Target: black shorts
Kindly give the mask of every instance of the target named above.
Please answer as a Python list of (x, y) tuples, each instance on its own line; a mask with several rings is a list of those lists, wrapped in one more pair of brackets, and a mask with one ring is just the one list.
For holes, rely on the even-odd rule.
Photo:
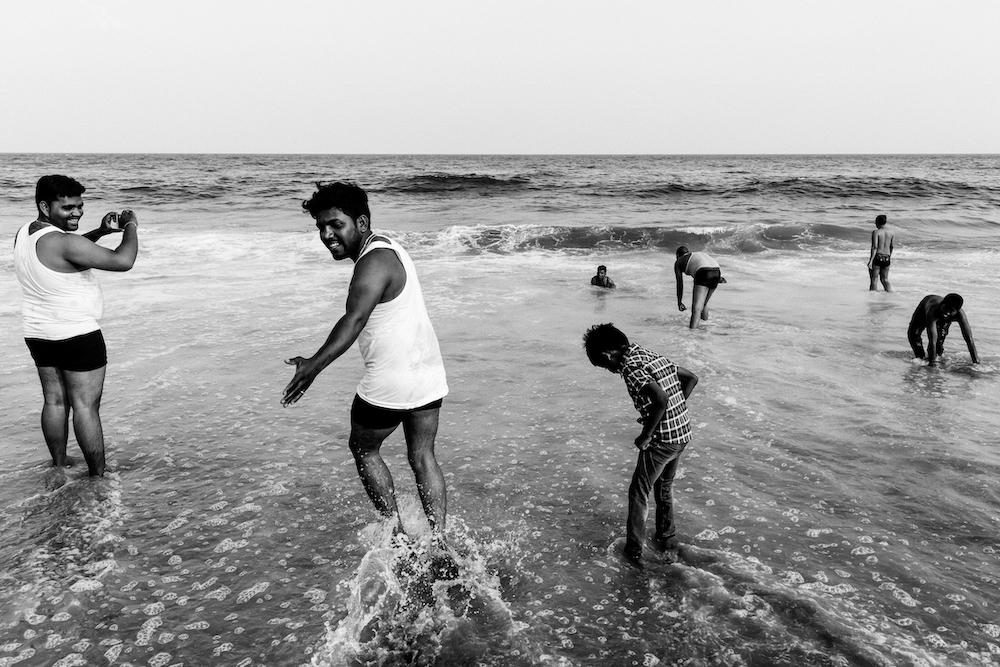
[(105, 341), (100, 330), (70, 338), (56, 341), (33, 338), (26, 338), (25, 341), (37, 367), (54, 367), (64, 371), (83, 372), (92, 371), (107, 365), (107, 354)]
[(440, 408), (443, 402), (442, 398), (422, 406), (411, 409), (390, 409), (372, 405), (356, 394), (351, 411), (351, 421), (370, 429), (385, 429), (397, 427), (406, 415), (415, 412)]
[(890, 255), (884, 254), (876, 254), (872, 262), (873, 269), (874, 268), (884, 267), (888, 268), (891, 264), (891, 260)]
[(721, 268), (712, 268), (706, 267), (698, 270), (694, 276), (694, 285), (699, 285), (708, 287), (709, 289), (713, 289), (717, 287), (721, 280)]

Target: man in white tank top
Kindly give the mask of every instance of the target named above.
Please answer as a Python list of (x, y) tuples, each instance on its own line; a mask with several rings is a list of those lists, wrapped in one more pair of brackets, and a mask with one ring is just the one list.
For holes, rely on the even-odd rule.
[(302, 207), (314, 217), (321, 240), (336, 260), (351, 259), (355, 264), (344, 316), (339, 320), (323, 345), (312, 358), (294, 357), (286, 362), (296, 366), (295, 375), (284, 391), (282, 405), (292, 405), (302, 397), (317, 375), (358, 341), (366, 370), (352, 405), (350, 444), (364, 488), (380, 513), (387, 518), (397, 517), (399, 533), (403, 530), (394, 494), (392, 476), (380, 454), (381, 443), (402, 423), (409, 457), (423, 508), (437, 542), (443, 547), (446, 516), (446, 489), (444, 477), (433, 453), (442, 399), (449, 391), (436, 335), (428, 317), (414, 266), (406, 252), (394, 240), (372, 233), (366, 192), (356, 185), (338, 183), (318, 185), (318, 191)]
[[(15, 270), (22, 289), (23, 335), (36, 365), (43, 391), (41, 427), (55, 467), (69, 464), (66, 454), (69, 416), (72, 410), (74, 432), (92, 476), (102, 476), (105, 470), (104, 440), (99, 412), (107, 361), (106, 347), (98, 322), (103, 313), (103, 296), (92, 270), (127, 271), (132, 268), (138, 251), (137, 220), (130, 210), (105, 215), (98, 229), (82, 235), (76, 234), (83, 211), (83, 186), (74, 179), (59, 175), (43, 176), (36, 185), (37, 220), (23, 226), (17, 233), (14, 248)], [(94, 242), (114, 232), (123, 232), (122, 242), (113, 251)]]
[(707, 305), (718, 284), (727, 282), (722, 276), (719, 263), (707, 253), (701, 252), (692, 252), (685, 246), (680, 246), (676, 252), (676, 259), (674, 269), (677, 292), (677, 302), (679, 311), (684, 312), (686, 308), (683, 303), (683, 274), (693, 277), (692, 302), (689, 328), (695, 328), (700, 320), (709, 320)]

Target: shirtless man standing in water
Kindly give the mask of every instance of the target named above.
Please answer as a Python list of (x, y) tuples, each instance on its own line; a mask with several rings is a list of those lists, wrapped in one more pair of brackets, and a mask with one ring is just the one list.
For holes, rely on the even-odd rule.
[(879, 278), (886, 292), (892, 291), (888, 278), (894, 236), (893, 232), (886, 229), (887, 219), (886, 215), (878, 215), (875, 220), (876, 228), (872, 233), (871, 242), (871, 251), (868, 266), (870, 277), (870, 291), (877, 291), (876, 282)]

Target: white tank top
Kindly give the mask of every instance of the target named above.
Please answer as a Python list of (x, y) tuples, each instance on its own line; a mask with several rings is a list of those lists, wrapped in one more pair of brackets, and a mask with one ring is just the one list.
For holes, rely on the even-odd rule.
[(388, 248), (395, 252), (405, 270), (406, 280), (403, 290), (391, 301), (376, 305), (358, 339), (359, 348), (365, 363), (365, 374), (356, 391), (362, 399), (376, 406), (403, 410), (417, 408), (442, 398), (448, 393), (445, 371), (437, 339), (428, 315), (413, 262), (403, 248), (397, 242), (377, 234), (359, 256), (358, 261), (375, 248)]
[(15, 271), (22, 289), (23, 334), (25, 338), (35, 338), (47, 340), (61, 340), (100, 330), (98, 320), (103, 316), (103, 294), (92, 269), (69, 273), (57, 272), (45, 266), (38, 257), (36, 247), (38, 240), (48, 233), (67, 233), (53, 226), (45, 227), (29, 235), (30, 222), (19, 229), (15, 239), (14, 256)]
[(684, 271), (688, 275), (693, 277), (701, 268), (720, 268), (719, 264), (716, 260), (706, 253), (700, 252), (693, 252), (690, 256)]

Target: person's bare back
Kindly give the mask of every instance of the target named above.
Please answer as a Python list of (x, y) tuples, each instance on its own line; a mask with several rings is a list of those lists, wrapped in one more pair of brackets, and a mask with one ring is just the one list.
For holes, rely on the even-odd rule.
[(892, 250), (892, 246), (894, 234), (893, 232), (883, 227), (872, 232), (872, 243), (876, 250), (876, 254), (881, 254), (890, 255)]
[(877, 279), (881, 281), (886, 292), (892, 292), (888, 277), (894, 240), (894, 233), (886, 228), (887, 218), (884, 214), (876, 217), (876, 229), (872, 233), (870, 257), (867, 265), (870, 278), (870, 290), (875, 292)]

